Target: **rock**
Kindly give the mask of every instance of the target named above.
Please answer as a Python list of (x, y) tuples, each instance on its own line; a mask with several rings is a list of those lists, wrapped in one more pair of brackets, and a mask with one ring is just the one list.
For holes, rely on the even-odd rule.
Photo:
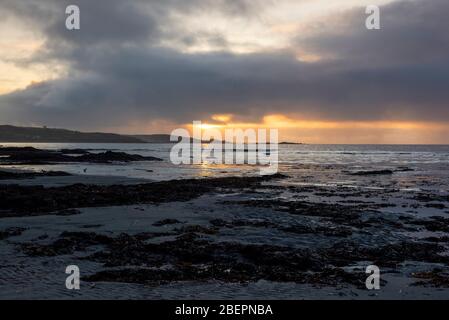
[[(133, 185), (90, 185), (78, 184), (60, 187), (46, 188), (39, 186), (0, 185), (0, 199), (3, 199), (0, 217), (26, 216), (59, 212), (69, 209), (91, 207), (163, 203), (175, 201), (189, 201), (202, 195), (227, 188), (231, 189), (254, 188), (271, 179), (279, 179), (280, 175), (245, 177), (234, 177), (199, 179), (189, 179), (165, 181)], [(73, 211), (68, 214), (77, 214)]]
[(28, 179), (38, 177), (47, 177), (68, 176), (72, 176), (69, 173), (60, 171), (50, 171), (34, 172), (28, 171), (30, 172), (18, 172), (4, 171), (0, 171), (0, 180), (21, 179)]
[(58, 151), (64, 154), (81, 155), (88, 154), (90, 153), (86, 150), (82, 149), (62, 149)]
[(449, 288), (449, 272), (446, 271), (446, 272), (441, 269), (436, 268), (431, 271), (425, 272), (421, 272), (413, 273), (412, 275), (413, 277), (418, 279), (422, 279), (422, 280), (414, 283), (413, 285), (416, 286), (434, 287), (439, 288)]
[(37, 149), (30, 147), (26, 147), (24, 148), (0, 148), (0, 155), (9, 156), (5, 158), (0, 158), (0, 163), (22, 163), (27, 164), (39, 162), (42, 163), (54, 163), (77, 162), (105, 163), (116, 162), (147, 161), (162, 161), (162, 159), (154, 157), (145, 157), (140, 155), (121, 152), (108, 151), (100, 153), (91, 153), (83, 149), (63, 149), (59, 151), (45, 150)]
[(7, 228), (7, 229), (3, 231), (0, 231), (0, 240), (3, 240), (13, 236), (18, 236), (22, 234), (26, 229), (27, 228), (16, 227)]
[(88, 162), (99, 163), (120, 162), (143, 161), (162, 161), (162, 159), (154, 157), (146, 157), (139, 155), (133, 154), (129, 154), (122, 152), (117, 152), (107, 151), (103, 153), (91, 153), (85, 154), (76, 158), (76, 162)]
[(165, 220), (158, 221), (154, 223), (153, 222), (153, 226), (157, 226), (158, 227), (168, 225), (177, 224), (182, 223), (179, 220), (175, 219), (163, 219)]
[(445, 204), (441, 203), (428, 203), (424, 206), (428, 208), (433, 208), (442, 210), (446, 208), (447, 208)]
[(360, 171), (348, 173), (351, 175), (356, 176), (362, 176), (379, 175), (390, 175), (394, 173), (392, 170), (372, 170), (370, 171)]
[[(159, 236), (149, 233), (134, 235), (122, 234), (114, 238), (87, 232), (64, 232), (54, 243), (43, 245), (33, 243), (20, 245), (22, 249), (27, 255), (38, 256), (50, 256), (70, 254), (76, 251), (85, 250), (90, 247), (103, 248), (83, 259), (103, 264), (107, 268), (114, 268), (100, 271), (83, 279), (87, 281), (125, 282), (145, 284), (158, 284), (176, 281), (204, 281), (217, 280), (227, 282), (252, 282), (264, 279), (268, 281), (304, 283), (339, 287), (349, 285), (364, 288), (366, 277), (364, 271), (345, 272), (343, 267), (369, 261), (381, 267), (392, 267), (407, 261), (417, 261), (448, 264), (449, 258), (443, 255), (445, 248), (434, 244), (409, 242), (399, 242), (377, 247), (361, 246), (349, 241), (340, 242), (326, 248), (300, 248), (271, 245), (248, 244), (233, 242), (214, 242), (200, 237), (186, 228), (177, 232), (186, 232), (175, 240), (148, 244), (147, 240)], [(193, 226), (194, 231), (204, 231), (204, 229)]]

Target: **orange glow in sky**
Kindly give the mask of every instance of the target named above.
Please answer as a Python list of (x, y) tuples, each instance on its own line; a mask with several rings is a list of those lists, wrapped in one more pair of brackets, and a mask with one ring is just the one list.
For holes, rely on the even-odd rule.
[[(445, 123), (401, 121), (341, 121), (307, 120), (292, 118), (279, 114), (266, 115), (260, 122), (245, 122), (233, 121), (235, 116), (229, 114), (225, 115), (212, 115), (209, 120), (202, 121), (201, 126), (202, 130), (213, 129), (218, 129), (223, 133), (225, 129), (246, 129), (250, 128), (257, 129), (279, 129), (280, 141), (285, 141), (309, 143), (344, 143), (348, 144), (355, 143), (386, 143), (407, 144), (420, 143), (424, 144), (431, 143), (445, 143), (445, 138), (449, 132), (449, 125)], [(185, 126), (192, 133), (192, 124), (186, 124)]]

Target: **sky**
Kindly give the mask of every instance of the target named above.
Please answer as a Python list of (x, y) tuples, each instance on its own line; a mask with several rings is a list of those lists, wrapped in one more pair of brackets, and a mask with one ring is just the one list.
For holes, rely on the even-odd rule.
[[(0, 0), (0, 124), (58, 127), (87, 131), (104, 131), (130, 134), (169, 133), (176, 128), (185, 127), (197, 120), (218, 128), (279, 128), (281, 140), (310, 143), (362, 143), (449, 144), (449, 0), (110, 0)], [(69, 31), (65, 28), (66, 7), (72, 4), (79, 6), (81, 13), (81, 29)], [(367, 30), (365, 26), (367, 4), (380, 6), (381, 30)]]

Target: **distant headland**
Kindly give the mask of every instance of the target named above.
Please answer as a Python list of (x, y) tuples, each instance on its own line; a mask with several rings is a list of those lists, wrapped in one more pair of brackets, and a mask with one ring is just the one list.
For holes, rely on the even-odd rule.
[(170, 135), (159, 134), (157, 135), (142, 135), (138, 136), (128, 135), (123, 135), (111, 133), (91, 132), (82, 132), (64, 129), (41, 127), (22, 127), (7, 125), (0, 125), (0, 142), (14, 142), (18, 143), (23, 142), (48, 143), (170, 143)]

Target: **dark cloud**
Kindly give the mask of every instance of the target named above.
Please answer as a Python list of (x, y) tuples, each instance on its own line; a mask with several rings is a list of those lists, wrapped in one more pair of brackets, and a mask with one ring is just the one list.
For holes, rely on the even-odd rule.
[[(88, 13), (82, 10), (82, 33), (66, 33), (59, 25), (61, 21), (52, 18), (55, 1), (42, 1), (48, 5), (47, 12), (42, 4), (34, 21), (48, 36), (47, 51), (32, 59), (55, 59), (69, 63), (69, 74), (59, 79), (31, 86), (24, 90), (0, 97), (0, 105), (3, 121), (41, 124), (82, 128), (97, 128), (119, 125), (138, 119), (169, 119), (179, 122), (188, 122), (217, 113), (235, 113), (254, 121), (268, 113), (300, 114), (312, 118), (350, 120), (370, 120), (399, 119), (441, 121), (449, 121), (449, 70), (448, 21), (442, 12), (449, 12), (448, 1), (442, 0), (403, 2), (385, 6), (382, 11), (382, 31), (367, 31), (364, 27), (364, 11), (351, 11), (344, 16), (345, 22), (338, 33), (332, 27), (311, 38), (301, 38), (296, 45), (331, 58), (313, 63), (299, 62), (291, 52), (268, 52), (256, 54), (236, 55), (227, 53), (185, 54), (158, 46), (158, 41), (165, 36), (173, 11), (193, 12), (217, 7), (228, 14), (255, 15), (260, 8), (248, 1), (108, 1), (109, 6), (101, 7), (99, 2), (77, 1), (93, 10)], [(12, 1), (7, 3), (9, 12), (24, 15), (25, 9), (14, 5)], [(186, 32), (185, 41), (197, 42), (197, 37)], [(216, 34), (216, 40), (226, 46), (226, 40)], [(85, 28), (93, 33), (87, 34)]]
[[(173, 30), (172, 24), (176, 24), (175, 13), (188, 14), (198, 14), (202, 12), (209, 12), (213, 9), (229, 15), (247, 17), (254, 15), (262, 8), (262, 0), (174, 0), (134, 0), (130, 1), (116, 0), (43, 0), (39, 1), (33, 0), (3, 0), (0, 4), (1, 12), (18, 16), (26, 23), (43, 32), (47, 36), (48, 44), (53, 49), (65, 44), (71, 44), (87, 46), (105, 43), (120, 45), (139, 42), (154, 43), (166, 32), (172, 37), (174, 33), (187, 30)], [(81, 9), (82, 32), (73, 32), (65, 29), (65, 7), (74, 4)], [(267, 0), (264, 5), (269, 4), (273, 0)]]
[(449, 7), (449, 0), (409, 0), (392, 3), (381, 8), (381, 30), (369, 30), (364, 27), (367, 15), (364, 14), (364, 8), (358, 8), (332, 18), (323, 30), (311, 37), (299, 37), (298, 42), (303, 48), (321, 55), (330, 55), (335, 58), (355, 63), (373, 67), (403, 64), (422, 64), (448, 61), (449, 45), (449, 21), (448, 17)]

